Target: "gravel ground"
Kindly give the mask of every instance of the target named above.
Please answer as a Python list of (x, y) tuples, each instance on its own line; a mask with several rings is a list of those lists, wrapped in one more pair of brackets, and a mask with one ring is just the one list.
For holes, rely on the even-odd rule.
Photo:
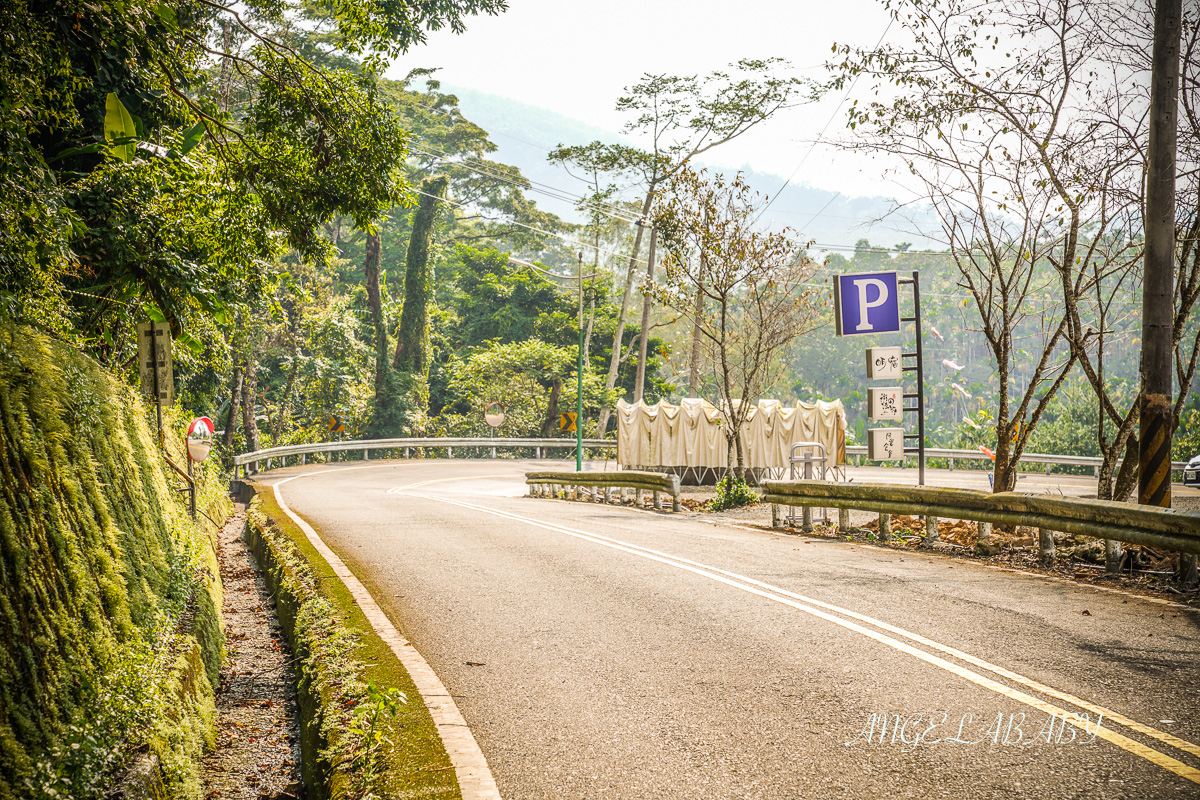
[(299, 721), (291, 654), (275, 616), (274, 604), (252, 554), (244, 543), (245, 509), (239, 505), (237, 513), (227, 521), (219, 535), (218, 556), (224, 590), (224, 619), (228, 659), (222, 670), (216, 698), (217, 714), (217, 747), (204, 762), (205, 800), (248, 798), (255, 800), (297, 800), (305, 795), (300, 773)]

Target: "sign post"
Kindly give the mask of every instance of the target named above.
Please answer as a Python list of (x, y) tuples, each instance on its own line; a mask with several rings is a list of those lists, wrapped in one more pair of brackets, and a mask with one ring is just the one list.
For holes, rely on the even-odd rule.
[[(925, 436), (924, 383), (919, 284), (919, 273), (913, 270), (911, 278), (902, 279), (894, 272), (846, 274), (835, 277), (834, 292), (836, 332), (838, 336), (868, 335), (901, 332), (902, 323), (913, 322), (915, 327), (915, 352), (905, 352), (899, 347), (867, 348), (867, 377), (871, 380), (896, 380), (906, 372), (916, 372), (916, 392), (905, 392), (899, 387), (873, 388), (868, 390), (870, 420), (901, 420), (904, 412), (915, 412), (917, 416), (917, 434), (905, 434), (902, 428), (882, 428), (869, 431), (868, 458), (872, 460), (901, 460), (906, 453), (918, 455), (919, 484), (924, 485), (925, 459)], [(900, 285), (912, 285), (914, 313), (912, 317), (901, 317), (899, 302)], [(898, 435), (905, 444), (897, 449), (895, 439)], [(909, 399), (917, 401), (914, 406), (903, 405)], [(916, 439), (916, 446), (907, 446), (907, 441)], [(914, 364), (905, 365), (904, 359), (914, 359)]]
[(158, 428), (161, 436), (162, 428), (162, 406), (173, 404), (173, 372), (170, 331), (166, 324), (152, 322), (138, 323), (138, 356), (140, 383), (142, 394), (156, 403)]
[(914, 270), (911, 278), (898, 281), (902, 284), (911, 284), (913, 288), (914, 316), (901, 318), (901, 322), (913, 322), (915, 330), (915, 352), (902, 354), (915, 359), (915, 365), (902, 367), (904, 372), (916, 372), (916, 393), (904, 393), (904, 399), (915, 399), (916, 407), (906, 407), (904, 411), (913, 411), (917, 412), (918, 426), (917, 435), (905, 434), (905, 441), (917, 438), (917, 448), (905, 446), (905, 454), (914, 452), (918, 455), (919, 485), (924, 485), (925, 469), (925, 429), (924, 382), (919, 282), (919, 272)]

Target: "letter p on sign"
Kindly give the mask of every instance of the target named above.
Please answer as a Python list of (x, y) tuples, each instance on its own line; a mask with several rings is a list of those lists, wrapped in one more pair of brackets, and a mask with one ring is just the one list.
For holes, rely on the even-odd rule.
[(834, 296), (837, 335), (844, 336), (900, 332), (898, 281), (896, 272), (873, 273), (841, 275), (836, 277)]

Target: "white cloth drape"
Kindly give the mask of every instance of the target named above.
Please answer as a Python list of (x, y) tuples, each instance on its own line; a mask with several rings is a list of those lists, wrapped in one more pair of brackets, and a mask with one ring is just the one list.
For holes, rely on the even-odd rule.
[[(703, 399), (683, 399), (678, 407), (663, 401), (653, 404), (618, 402), (618, 462), (623, 466), (666, 466), (725, 467), (729, 461), (723, 427), (727, 416), (717, 407)], [(750, 411), (743, 429), (746, 465), (752, 468), (787, 467), (792, 444), (799, 441), (817, 441), (825, 446), (830, 466), (843, 463), (846, 416), (841, 401), (809, 403), (799, 403), (794, 407), (784, 407), (778, 400), (761, 400)]]

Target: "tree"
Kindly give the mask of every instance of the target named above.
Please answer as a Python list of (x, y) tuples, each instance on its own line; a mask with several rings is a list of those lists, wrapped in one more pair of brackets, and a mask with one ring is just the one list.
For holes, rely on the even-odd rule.
[[(764, 60), (744, 59), (731, 66), (735, 72), (717, 71), (703, 78), (696, 76), (644, 75), (616, 104), (617, 110), (635, 115), (623, 128), (626, 133), (648, 137), (648, 149), (594, 142), (581, 146), (560, 146), (549, 154), (550, 161), (578, 165), (590, 172), (637, 176), (646, 190), (639, 219), (648, 221), (659, 187), (697, 156), (738, 137), (789, 103), (801, 88), (809, 88), (809, 99), (815, 99), (817, 91), (812, 83), (796, 77), (780, 77), (774, 72), (787, 66), (785, 60), (773, 58)], [(607, 375), (607, 390), (614, 388), (623, 356), (626, 319), (638, 265), (644, 226), (638, 225), (625, 276), (624, 289)], [(604, 437), (611, 411), (608, 407), (602, 411), (594, 435)]]
[(663, 232), (665, 281), (657, 290), (662, 301), (683, 314), (692, 314), (696, 295), (703, 295), (705, 311), (693, 321), (706, 342), (709, 358), (721, 390), (730, 465), (740, 474), (746, 461), (741, 431), (753, 405), (776, 380), (782, 350), (796, 338), (816, 326), (818, 306), (812, 290), (805, 287), (815, 268), (789, 231), (763, 234), (754, 229), (761, 197), (752, 191), (739, 174), (729, 181), (718, 175), (713, 179), (685, 168), (674, 173), (665, 203), (654, 223)]
[[(0, 121), (0, 303), (9, 316), (74, 337), (107, 364), (122, 364), (131, 355), (133, 322), (149, 312), (165, 318), (183, 347), (199, 346), (189, 328), (205, 327), (197, 318), (207, 317), (225, 329), (245, 304), (269, 302), (278, 260), (288, 247), (308, 258), (326, 258), (329, 246), (315, 233), (331, 215), (342, 214), (367, 227), (402, 195), (405, 136), (377, 95), (375, 72), (384, 59), (421, 40), (429, 28), (460, 29), (463, 14), (501, 11), (503, 0), (440, 0), (417, 4), (374, 4), (351, 0), (287, 8), (271, 3), (124, 4), (102, 0), (80, 13), (49, 4), (17, 0), (0, 21), (0, 103), (22, 111)], [(315, 63), (317, 33), (345, 53), (337, 65)]]
[[(846, 145), (901, 156), (941, 218), (944, 236), (961, 277), (960, 285), (972, 294), (999, 374), (995, 491), (1010, 491), (1015, 484), (1017, 463), (1041, 415), (1075, 363), (1090, 364), (1092, 345), (1078, 305), (1087, 294), (1120, 286), (1112, 277), (1129, 268), (1129, 214), (1122, 193), (1128, 164), (1104, 156), (1089, 98), (1107, 86), (1097, 64), (1104, 47), (1089, 6), (1062, 0), (985, 5), (963, 1), (904, 0), (889, 10), (914, 44), (884, 46), (872, 51), (840, 47), (836, 86), (863, 75), (872, 79), (876, 99), (852, 107), (848, 124), (857, 136)], [(1040, 329), (1030, 348), (1016, 338), (1018, 327), (1034, 318)], [(1015, 380), (1025, 366), (1025, 380)]]
[(421, 195), (414, 217), (412, 233), (407, 253), (404, 301), (393, 365), (394, 369), (407, 376), (416, 394), (416, 404), (424, 413), (428, 412), (429, 347), (428, 305), (432, 288), (430, 261), (435, 217), (438, 205), (446, 190), (448, 179), (443, 176), (425, 180), (421, 186)]

